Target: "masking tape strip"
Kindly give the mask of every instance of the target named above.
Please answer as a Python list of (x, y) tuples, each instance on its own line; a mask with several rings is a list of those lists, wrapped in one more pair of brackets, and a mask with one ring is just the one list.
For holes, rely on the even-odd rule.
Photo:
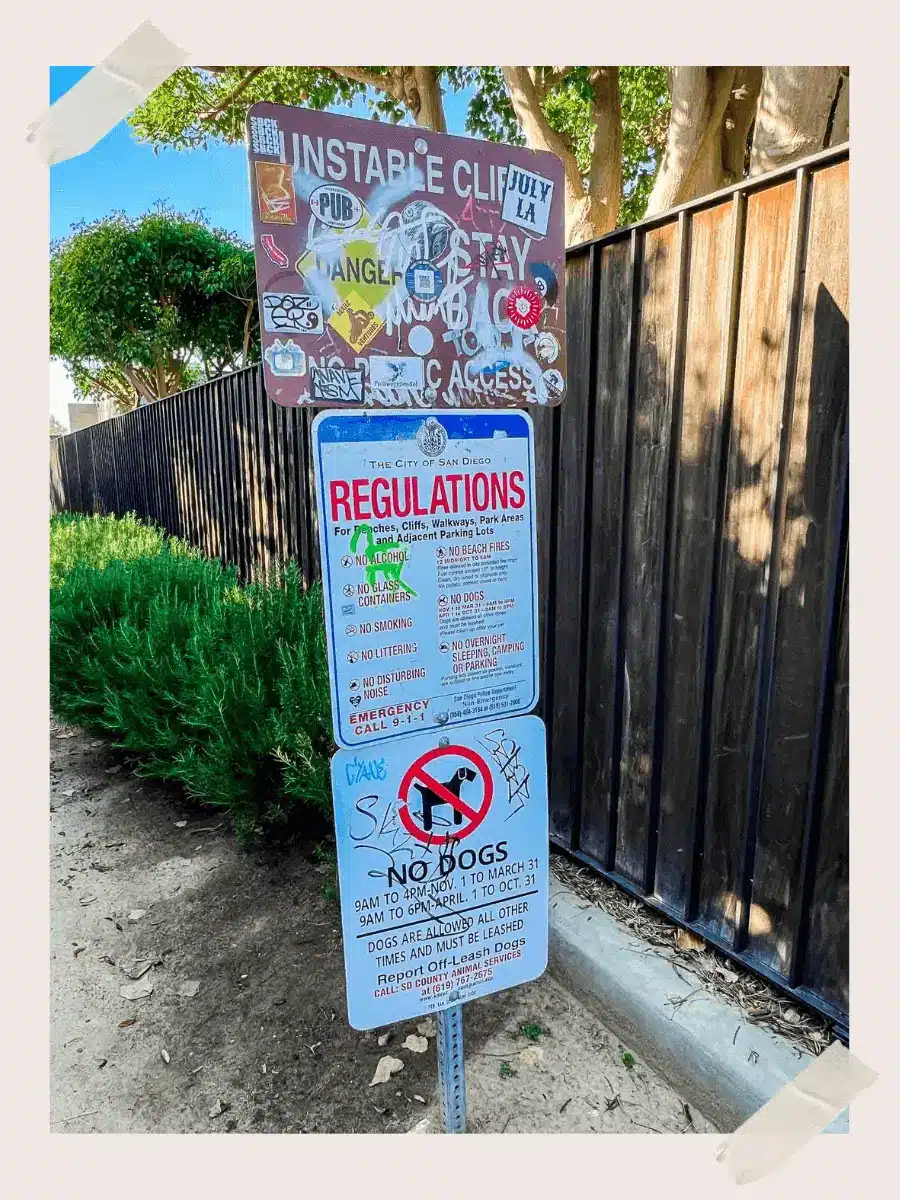
[(724, 1164), (737, 1185), (752, 1182), (770, 1173), (785, 1162), (843, 1111), (855, 1097), (877, 1079), (877, 1073), (859, 1061), (840, 1042), (835, 1042), (785, 1086), (766, 1104), (718, 1147), (716, 1158)]
[(162, 82), (187, 61), (187, 53), (170, 41), (148, 20), (138, 27), (98, 65), (94, 67), (28, 128), (27, 140), (35, 145), (42, 158), (49, 166), (88, 151)]

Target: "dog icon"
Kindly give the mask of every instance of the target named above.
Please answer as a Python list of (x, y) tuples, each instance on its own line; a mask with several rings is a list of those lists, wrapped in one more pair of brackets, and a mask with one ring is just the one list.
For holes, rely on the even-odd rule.
[[(422, 797), (423, 809), (423, 827), (426, 832), (431, 832), (433, 823), (433, 808), (438, 805), (449, 803), (425, 784), (414, 783), (414, 787), (419, 791)], [(476, 772), (470, 767), (460, 767), (454, 774), (450, 780), (443, 784), (444, 788), (459, 799), (460, 793), (463, 782), (472, 782), (476, 777)], [(453, 805), (453, 825), (460, 825), (463, 820), (463, 813)]]

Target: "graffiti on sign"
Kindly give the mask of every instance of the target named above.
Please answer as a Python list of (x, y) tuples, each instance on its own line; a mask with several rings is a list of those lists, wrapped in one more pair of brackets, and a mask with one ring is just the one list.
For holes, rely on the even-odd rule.
[(530, 716), (465, 726), (452, 737), (421, 733), (395, 741), (382, 753), (368, 758), (365, 751), (340, 750), (331, 761), (349, 1017), (354, 1028), (367, 1029), (412, 1017), (535, 979), (547, 964), (548, 874), (549, 861), (545, 732), (540, 719)]
[[(318, 414), (312, 428), (334, 734), (338, 745), (355, 748), (437, 726), (448, 729), (493, 716), (529, 712), (538, 692), (533, 431), (527, 412), (469, 412), (464, 413), (344, 412)], [(313, 368), (313, 391), (321, 395), (320, 368)]]
[[(266, 383), (271, 399), (284, 405), (360, 403), (374, 407), (459, 408), (559, 403), (565, 391), (566, 365), (562, 163), (553, 154), (441, 134), (297, 108), (260, 102), (249, 111), (247, 144), (254, 172), (257, 281), (265, 315), (262, 332), (264, 351), (277, 333), (300, 333), (310, 369), (304, 377), (279, 375), (264, 352)], [(312, 387), (318, 367), (362, 371), (363, 399), (320, 396)], [(556, 347), (553, 379), (547, 378), (538, 340), (549, 335)], [(303, 299), (317, 319), (301, 326), (298, 313)], [(274, 316), (266, 309), (267, 297), (282, 296)], [(269, 227), (279, 225), (277, 243)], [(408, 364), (395, 373), (390, 363)]]

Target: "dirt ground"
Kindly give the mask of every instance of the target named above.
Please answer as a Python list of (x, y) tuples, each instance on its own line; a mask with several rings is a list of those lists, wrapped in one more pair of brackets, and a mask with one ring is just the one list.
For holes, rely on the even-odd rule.
[[(189, 807), (175, 791), (135, 778), (124, 757), (98, 738), (53, 722), (50, 734), (51, 1044), (50, 1129), (60, 1132), (440, 1132), (433, 1028), (416, 1020), (383, 1031), (357, 1032), (346, 1021), (339, 915), (332, 867), (301, 845), (251, 852), (239, 848), (221, 816)], [(537, 982), (468, 1004), (464, 1010), (470, 1131), (474, 1132), (712, 1132), (711, 1126), (643, 1065), (561, 987), (547, 976)], [(390, 1053), (405, 1064), (387, 1082), (369, 1086), (380, 1059)]]

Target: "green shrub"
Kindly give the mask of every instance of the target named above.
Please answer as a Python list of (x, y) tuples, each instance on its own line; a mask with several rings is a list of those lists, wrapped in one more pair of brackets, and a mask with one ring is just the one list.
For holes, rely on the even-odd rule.
[[(115, 735), (115, 744), (140, 756), (139, 775), (179, 782), (192, 798), (230, 811), (238, 836), (247, 839), (274, 825), (293, 823), (312, 810), (326, 816), (330, 811), (328, 759), (332, 748), (321, 588), (305, 589), (298, 570), (290, 564), (268, 581), (241, 588), (234, 570), (161, 540), (158, 546), (147, 540), (148, 554), (96, 568), (69, 557), (63, 583), (51, 590), (51, 695), (54, 709), (61, 718)], [(96, 537), (99, 558), (116, 538), (111, 534)], [(122, 543), (133, 550), (141, 541), (129, 530)]]
[(78, 563), (101, 569), (114, 560), (126, 561), (160, 553), (164, 545), (174, 554), (196, 554), (185, 543), (173, 538), (168, 538), (162, 530), (141, 522), (132, 512), (123, 517), (61, 513), (50, 517), (50, 587), (58, 586)]

